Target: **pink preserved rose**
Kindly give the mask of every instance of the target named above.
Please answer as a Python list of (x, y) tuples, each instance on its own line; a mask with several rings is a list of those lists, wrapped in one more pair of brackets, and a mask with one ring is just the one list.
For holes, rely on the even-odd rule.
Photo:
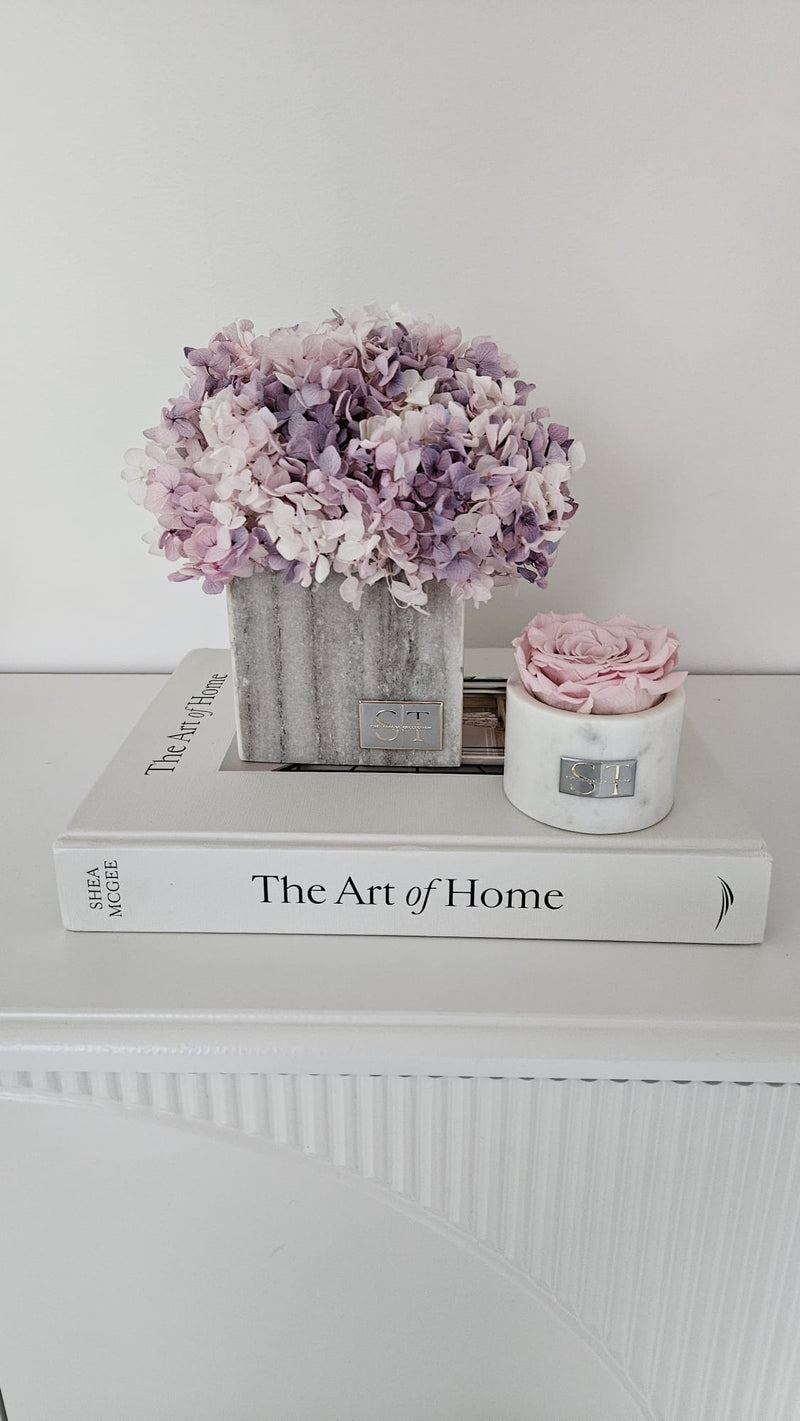
[(555, 708), (582, 713), (618, 715), (648, 709), (685, 680), (686, 672), (676, 670), (679, 653), (679, 640), (668, 628), (648, 626), (621, 614), (597, 623), (582, 613), (545, 613), (536, 615), (513, 644), (519, 673), (525, 689), (535, 698)]

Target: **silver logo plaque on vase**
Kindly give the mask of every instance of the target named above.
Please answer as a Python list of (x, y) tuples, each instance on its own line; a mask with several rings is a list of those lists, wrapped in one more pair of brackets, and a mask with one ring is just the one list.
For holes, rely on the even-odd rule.
[(635, 795), (637, 759), (613, 760), (592, 760), (568, 757), (562, 757), (560, 761), (560, 773), (559, 788), (561, 793), (579, 797), (612, 798), (630, 797)]
[(358, 705), (359, 727), (359, 744), (362, 749), (417, 751), (441, 750), (443, 745), (443, 702), (413, 702), (378, 700), (361, 700)]

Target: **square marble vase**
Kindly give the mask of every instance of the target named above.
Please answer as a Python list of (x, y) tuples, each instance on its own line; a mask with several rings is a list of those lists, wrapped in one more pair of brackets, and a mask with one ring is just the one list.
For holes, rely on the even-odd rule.
[(242, 760), (286, 763), (366, 765), (396, 767), (454, 767), (460, 763), (463, 674), (463, 603), (452, 598), (448, 584), (428, 583), (426, 612), (395, 605), (385, 582), (365, 588), (358, 611), (340, 597), (341, 576), (333, 575), (309, 588), (288, 584), (271, 572), (258, 572), (249, 578), (235, 578), (227, 588), (239, 751)]

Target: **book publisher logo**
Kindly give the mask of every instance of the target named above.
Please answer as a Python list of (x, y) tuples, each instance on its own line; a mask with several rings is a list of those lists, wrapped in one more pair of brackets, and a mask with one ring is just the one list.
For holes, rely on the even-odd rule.
[(735, 900), (733, 891), (729, 884), (723, 878), (718, 876), (718, 881), (721, 886), (721, 890), (722, 898), (720, 912), (715, 927), (715, 931), (719, 928), (723, 920), (732, 906)]
[(359, 701), (359, 744), (361, 749), (420, 751), (441, 750), (443, 746), (443, 704), (439, 702), (366, 701)]
[(608, 761), (577, 759), (561, 757), (559, 792), (578, 797), (630, 797), (634, 795), (637, 763), (635, 759)]

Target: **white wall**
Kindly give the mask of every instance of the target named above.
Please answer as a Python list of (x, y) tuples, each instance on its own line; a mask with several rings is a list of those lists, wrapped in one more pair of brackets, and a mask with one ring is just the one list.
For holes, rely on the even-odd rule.
[(500, 340), (557, 415), (582, 437), (589, 455), (578, 490), (582, 505), (545, 593), (501, 594), (467, 622), (470, 644), (505, 643), (536, 610), (551, 607), (667, 621), (681, 634), (690, 669), (785, 670), (800, 668), (797, 535), (800, 495), (795, 447), (800, 279), (798, 200), (800, 9), (794, 0), (431, 0), (191, 0), (76, 0), (9, 4), (3, 5), (2, 170), (4, 599), (1, 664), (14, 668), (169, 668), (188, 647), (225, 641), (225, 605), (190, 584), (172, 585), (138, 539), (151, 520), (129, 502), (118, 476), (122, 455), (180, 386), (181, 351), (239, 315), (262, 327), (324, 317), (330, 305), (392, 300)]

